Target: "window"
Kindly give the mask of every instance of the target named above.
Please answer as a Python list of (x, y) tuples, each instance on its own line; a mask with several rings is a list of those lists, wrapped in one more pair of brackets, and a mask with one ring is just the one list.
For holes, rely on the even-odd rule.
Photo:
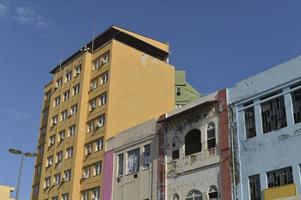
[(59, 151), (61, 152), (56, 153), (56, 159), (57, 157), (56, 162), (58, 163), (62, 162), (63, 158), (63, 151)]
[(65, 101), (69, 99), (70, 95), (70, 90), (68, 90), (64, 92), (63, 95), (63, 101)]
[(90, 167), (84, 167), (83, 170), (83, 178), (86, 179), (90, 177)]
[(108, 83), (108, 72), (109, 71), (105, 72), (101, 75), (100, 84), (101, 85), (106, 83), (107, 81)]
[(250, 196), (250, 200), (261, 200), (261, 191), (260, 180), (260, 176), (258, 173), (257, 175), (249, 176), (249, 182)]
[(177, 150), (173, 150), (172, 153), (172, 160), (175, 160), (179, 158), (179, 149), (175, 149)]
[(38, 195), (39, 191), (39, 185), (34, 185), (33, 188), (33, 195)]
[(38, 155), (43, 155), (44, 150), (44, 146), (42, 144), (40, 147), (39, 145), (37, 149)]
[(178, 194), (173, 194), (173, 196), (171, 200), (180, 200), (180, 198)]
[(267, 171), (268, 186), (269, 188), (274, 187), (281, 186), (293, 183), (293, 180), (292, 167), (287, 167), (285, 168), (284, 168), (268, 172)]
[(102, 150), (103, 146), (103, 138), (101, 138), (95, 142), (95, 152)]
[(70, 114), (71, 116), (76, 114), (77, 112), (77, 108), (78, 104), (75, 104), (71, 106), (70, 110)]
[(194, 189), (194, 190), (189, 191), (189, 192), (185, 198), (185, 200), (202, 200), (202, 193), (199, 191)]
[(51, 182), (50, 177), (46, 177), (44, 180), (44, 187), (45, 189), (50, 187), (50, 180)]
[(98, 188), (94, 188), (92, 191), (92, 200), (100, 200), (100, 189)]
[(51, 136), (49, 138), (49, 147), (53, 146), (55, 143), (55, 135)]
[(287, 126), (286, 116), (285, 109), (284, 98), (285, 97), (281, 96), (268, 101), (261, 104), (261, 108), (262, 112), (261, 113), (262, 117), (263, 133), (265, 133), (280, 129)]
[(143, 166), (144, 168), (148, 168), (150, 165), (151, 160), (150, 159), (150, 144), (148, 144), (144, 146), (143, 159)]
[(54, 107), (58, 106), (60, 103), (60, 96), (57, 96), (54, 100)]
[(217, 200), (218, 198), (218, 191), (216, 186), (215, 185), (211, 185), (213, 186), (210, 186), (210, 188), (208, 192), (208, 194), (209, 200)]
[(107, 100), (107, 93), (106, 92), (102, 94), (101, 94), (99, 98), (99, 106), (105, 105)]
[(249, 107), (251, 108), (248, 108), (244, 110), (245, 124), (246, 138), (251, 138), (256, 136), (256, 131), (255, 118), (255, 114), (254, 107)]
[(36, 166), (35, 169), (35, 176), (40, 176), (41, 174), (42, 169), (42, 165), (40, 164)]
[(215, 124), (212, 122), (210, 122), (207, 127), (207, 146), (208, 150), (212, 149), (216, 147), (215, 129)]
[(62, 200), (68, 200), (69, 198), (69, 197), (68, 193), (64, 193), (66, 194), (62, 194)]
[(65, 171), (64, 170), (64, 174), (63, 181), (70, 181), (71, 177), (71, 170), (70, 169)]
[(61, 177), (59, 173), (57, 174), (55, 174), (54, 177), (54, 185), (59, 185), (61, 180)]
[(90, 101), (89, 104), (89, 111), (92, 111), (96, 109), (96, 99), (94, 99)]
[(89, 195), (88, 191), (83, 191), (82, 194), (82, 200), (89, 200)]
[(301, 89), (298, 90), (293, 92), (292, 95), (293, 110), (294, 114), (294, 122), (297, 123), (301, 122)]
[(58, 142), (62, 142), (65, 138), (65, 130), (63, 130), (59, 132), (59, 135)]
[(123, 174), (123, 168), (124, 158), (124, 154), (119, 154), (118, 157), (118, 169), (117, 176), (122, 176)]
[(128, 154), (127, 163), (127, 172), (128, 174), (135, 173), (139, 171), (139, 160), (140, 152), (139, 148), (132, 150), (127, 153)]
[(49, 101), (51, 97), (51, 92), (50, 91), (46, 93), (45, 92), (44, 99), (45, 101)]
[(94, 167), (93, 171), (93, 175), (96, 176), (101, 174), (101, 170), (102, 164), (103, 163), (99, 162), (95, 164), (94, 163), (93, 169)]
[(176, 96), (181, 96), (181, 88), (177, 87), (176, 88)]
[(109, 52), (107, 52), (103, 54), (97, 58), (93, 61), (93, 65), (92, 69), (95, 70), (99, 69), (100, 67), (109, 61)]
[(67, 81), (71, 80), (72, 76), (72, 71), (68, 72), (66, 72), (65, 77), (65, 82), (69, 82)]
[(55, 196), (50, 199), (52, 200), (58, 200), (58, 196)]
[(96, 128), (99, 128), (104, 126), (105, 120), (105, 115), (104, 114), (100, 116), (97, 120), (96, 124)]
[(93, 90), (97, 88), (98, 84), (98, 79), (96, 78), (92, 80), (90, 84), (90, 90)]
[(43, 119), (47, 119), (48, 115), (48, 109), (46, 109), (42, 111), (42, 117)]
[(92, 152), (92, 144), (90, 143), (88, 144), (86, 144), (85, 147), (85, 155), (87, 156), (91, 154)]
[(53, 162), (53, 156), (48, 156), (47, 159), (47, 163), (46, 167), (48, 167), (52, 166)]
[(202, 150), (201, 137), (201, 132), (199, 130), (195, 129), (192, 129), (185, 137), (185, 155), (187, 156), (201, 151)]
[(88, 133), (96, 130), (104, 126), (105, 122), (105, 115), (103, 115), (105, 114), (101, 115), (95, 119), (91, 120), (87, 123), (87, 131)]
[(52, 117), (52, 126), (55, 126), (58, 122), (58, 115), (56, 115)]
[(73, 147), (70, 147), (66, 149), (66, 154), (65, 159), (68, 159), (72, 157), (73, 153)]
[(61, 121), (63, 121), (67, 119), (67, 114), (68, 114), (67, 110), (65, 110), (61, 112)]
[(75, 75), (73, 76), (76, 76), (80, 74), (81, 72), (81, 65), (77, 65), (79, 66), (75, 67)]
[(56, 88), (57, 88), (61, 87), (62, 83), (62, 78), (58, 78), (60, 79), (57, 79), (56, 84)]
[(69, 126), (68, 130), (69, 134), (69, 137), (73, 136), (75, 134), (76, 130), (76, 126), (74, 125), (70, 126)]
[(74, 86), (73, 87), (73, 95), (74, 95), (78, 94), (80, 89), (80, 85), (78, 84)]
[(40, 136), (42, 137), (46, 135), (46, 127), (44, 127), (40, 129)]

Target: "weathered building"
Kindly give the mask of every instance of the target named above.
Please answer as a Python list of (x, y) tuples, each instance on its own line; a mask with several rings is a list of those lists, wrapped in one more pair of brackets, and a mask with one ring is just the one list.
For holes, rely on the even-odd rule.
[(110, 200), (153, 200), (157, 199), (157, 167), (159, 146), (158, 145), (158, 139), (156, 129), (156, 120), (153, 119), (122, 132), (108, 142), (108, 145), (105, 157), (105, 162), (110, 162), (112, 165), (106, 165), (104, 169), (106, 174), (111, 174), (113, 175), (106, 180), (105, 179), (104, 192), (105, 199)]
[(238, 83), (233, 87), (228, 89), (229, 108), (231, 111), (229, 116), (230, 121), (231, 133), (233, 140), (233, 149), (235, 161), (233, 165), (234, 181), (234, 191), (235, 199), (245, 200), (276, 199), (301, 194), (301, 183), (300, 170), (301, 158), (300, 154), (301, 132), (301, 56), (291, 60)]
[(209, 95), (168, 113), (161, 117), (158, 127), (159, 133), (159, 144), (160, 144), (158, 168), (159, 168), (158, 179), (160, 181), (158, 194), (158, 199), (163, 199), (178, 200), (182, 199), (189, 200), (214, 199), (231, 199), (230, 152), (228, 140), (227, 113), (226, 104), (227, 106), (225, 89)]

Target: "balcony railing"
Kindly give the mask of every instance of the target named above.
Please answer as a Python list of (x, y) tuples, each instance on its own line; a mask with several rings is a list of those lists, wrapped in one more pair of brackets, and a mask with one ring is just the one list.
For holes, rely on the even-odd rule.
[(213, 149), (193, 154), (188, 156), (180, 157), (179, 159), (175, 160), (172, 161), (167, 164), (167, 175), (169, 176), (173, 176), (179, 173), (181, 173), (185, 171), (191, 170), (219, 162), (219, 156), (217, 156), (217, 149), (215, 148)]
[(266, 189), (263, 191), (264, 199), (265, 200), (281, 199), (287, 197), (291, 197), (296, 196), (296, 189), (295, 184), (289, 184), (287, 185), (276, 187)]

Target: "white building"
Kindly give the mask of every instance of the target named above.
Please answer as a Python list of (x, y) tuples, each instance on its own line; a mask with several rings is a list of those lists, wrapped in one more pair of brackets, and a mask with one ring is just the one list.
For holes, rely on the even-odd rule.
[(230, 125), (234, 143), (235, 160), (234, 169), (235, 175), (234, 183), (235, 199), (246, 200), (254, 200), (279, 198), (301, 194), (301, 182), (300, 172), (301, 156), (300, 157), (301, 144), (301, 56), (238, 83), (233, 87), (228, 89), (228, 99), (231, 112), (230, 117)]

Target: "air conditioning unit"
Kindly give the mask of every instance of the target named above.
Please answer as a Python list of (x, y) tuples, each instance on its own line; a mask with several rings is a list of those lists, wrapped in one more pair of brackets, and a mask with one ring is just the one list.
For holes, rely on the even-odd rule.
[(95, 127), (96, 128), (98, 129), (99, 128), (103, 126), (99, 123), (97, 123)]

